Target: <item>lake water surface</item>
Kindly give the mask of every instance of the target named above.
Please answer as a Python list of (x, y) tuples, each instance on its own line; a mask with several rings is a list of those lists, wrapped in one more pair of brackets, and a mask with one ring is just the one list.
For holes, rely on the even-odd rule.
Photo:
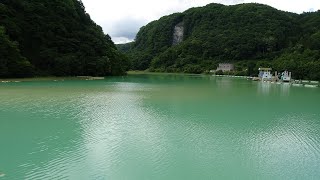
[(308, 88), (249, 81), (245, 79), (206, 76), (141, 74), (122, 77), (109, 77), (104, 80), (85, 81), (81, 80), (49, 81), (39, 81), (12, 83), (0, 83), (0, 180), (45, 179), (64, 179), (87, 180), (91, 179), (132, 180), (171, 180), (190, 179), (194, 180), (221, 179), (320, 179), (320, 88)]

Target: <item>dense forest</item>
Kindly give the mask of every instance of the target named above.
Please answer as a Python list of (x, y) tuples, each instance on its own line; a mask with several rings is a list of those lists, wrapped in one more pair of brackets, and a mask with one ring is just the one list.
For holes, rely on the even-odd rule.
[(86, 12), (82, 2), (77, 0), (1, 0), (0, 5), (0, 77), (18, 77), (41, 76), (55, 75), (56, 76), (65, 76), (88, 75), (94, 76), (117, 75), (125, 73), (128, 63), (126, 56), (119, 52), (109, 36), (104, 34), (101, 27), (94, 23)]
[[(237, 75), (255, 75), (260, 66), (271, 67), (275, 70), (280, 71), (287, 70), (292, 71), (294, 78), (316, 79), (320, 80), (320, 11), (298, 14), (281, 11), (266, 5), (250, 3), (230, 6), (218, 4), (210, 4), (204, 7), (192, 8), (182, 13), (177, 13), (163, 17), (156, 21), (154, 21), (143, 27), (139, 31), (134, 42), (117, 46), (119, 50), (126, 53), (130, 59), (132, 64), (131, 69), (136, 70), (146, 70), (162, 72), (173, 72), (202, 73), (216, 68), (218, 63), (223, 62), (231, 62), (235, 64)], [(173, 37), (175, 26), (182, 23), (184, 28), (183, 35), (183, 41), (176, 45), (173, 41)]]

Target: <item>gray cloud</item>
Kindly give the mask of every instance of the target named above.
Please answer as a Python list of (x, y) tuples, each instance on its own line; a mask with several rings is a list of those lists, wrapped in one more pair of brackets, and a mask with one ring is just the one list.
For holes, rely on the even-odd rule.
[(310, 8), (309, 11), (310, 12), (314, 12), (317, 11), (313, 8)]
[[(129, 39), (134, 39), (139, 29), (147, 23), (146, 21), (142, 19), (125, 18), (116, 22), (111, 26), (110, 27), (108, 22), (106, 22), (106, 26), (104, 27), (108, 27), (108, 33), (113, 37), (125, 37)], [(102, 26), (104, 26), (103, 24)]]

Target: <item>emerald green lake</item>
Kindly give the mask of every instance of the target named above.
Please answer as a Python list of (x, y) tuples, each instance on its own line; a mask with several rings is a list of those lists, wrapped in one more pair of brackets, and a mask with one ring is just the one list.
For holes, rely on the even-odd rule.
[(105, 180), (168, 180), (243, 179), (320, 179), (320, 88), (290, 87), (292, 86), (249, 81), (245, 79), (206, 76), (154, 74), (138, 74), (121, 77), (109, 77), (103, 80), (86, 81), (73, 79), (61, 81), (39, 81), (0, 83), (0, 180), (46, 179)]

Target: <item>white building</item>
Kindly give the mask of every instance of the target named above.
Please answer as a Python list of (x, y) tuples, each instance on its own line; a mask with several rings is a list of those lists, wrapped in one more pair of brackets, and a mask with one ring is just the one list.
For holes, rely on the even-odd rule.
[(259, 68), (259, 77), (262, 81), (267, 80), (271, 80), (272, 78), (271, 70), (273, 69), (270, 68)]
[(281, 74), (281, 80), (284, 82), (290, 82), (291, 80), (291, 72), (285, 71)]
[(234, 65), (229, 63), (220, 63), (216, 71), (219, 71), (220, 70), (224, 72), (233, 71), (234, 69)]

